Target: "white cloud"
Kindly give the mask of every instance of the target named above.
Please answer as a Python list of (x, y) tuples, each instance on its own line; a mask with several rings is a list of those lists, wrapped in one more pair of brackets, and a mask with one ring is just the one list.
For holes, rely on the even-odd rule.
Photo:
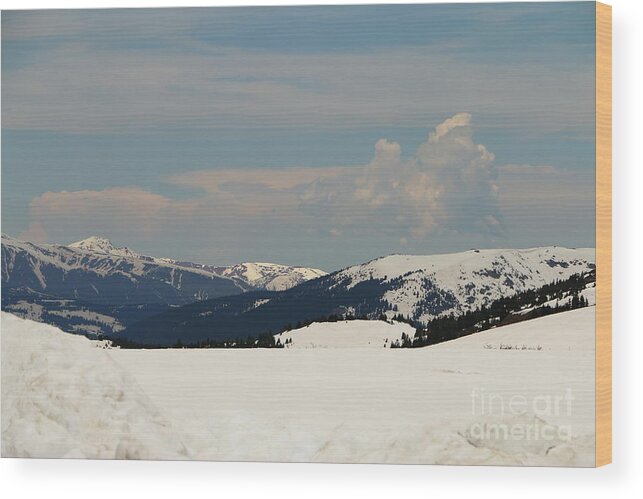
[(437, 126), (435, 132), (430, 135), (429, 142), (436, 143), (442, 137), (449, 133), (452, 129), (459, 127), (466, 127), (470, 126), (471, 118), (471, 114), (462, 112), (464, 113), (459, 113), (452, 117), (445, 120), (444, 122)]
[(495, 231), (499, 229), (495, 181), (496, 171), (494, 163), (495, 157), (484, 145), (475, 143), (473, 139), (473, 129), (471, 125), (471, 115), (467, 113), (459, 113), (437, 126), (434, 133), (430, 134), (428, 140), (420, 146), (416, 154), (417, 174), (413, 180), (411, 188), (417, 194), (418, 186), (427, 186), (424, 191), (418, 191), (421, 196), (432, 196), (437, 208), (429, 226), (449, 227), (458, 231), (469, 232), (474, 230), (487, 231)]
[(470, 114), (460, 113), (440, 123), (411, 158), (403, 159), (400, 145), (385, 139), (376, 142), (373, 160), (360, 170), (347, 172), (340, 181), (317, 181), (305, 192), (304, 205), (312, 214), (316, 210), (322, 210), (337, 224), (344, 226), (378, 226), (390, 231), (393, 227), (405, 237), (421, 238), (433, 232), (478, 232), (499, 234), (501, 230), (496, 195), (494, 156), (484, 146), (473, 141)]
[(523, 165), (496, 166), (493, 153), (474, 140), (471, 114), (459, 113), (440, 122), (410, 157), (405, 157), (399, 144), (389, 139), (381, 139), (375, 143), (373, 158), (367, 165), (356, 167), (209, 170), (192, 172), (167, 178), (169, 184), (195, 190), (193, 195), (183, 199), (174, 199), (133, 186), (97, 190), (47, 192), (32, 200), (30, 206), (32, 223), (25, 235), (30, 239), (44, 239), (49, 235), (57, 239), (74, 231), (111, 234), (157, 237), (163, 234), (184, 233), (196, 227), (205, 234), (246, 234), (291, 231), (318, 237), (325, 234), (344, 239), (378, 237), (387, 238), (400, 246), (416, 247), (418, 242), (443, 237), (472, 237), (500, 241), (508, 234), (529, 233), (528, 224), (545, 221), (561, 232), (571, 219), (580, 228), (593, 203), (592, 178), (547, 167)]

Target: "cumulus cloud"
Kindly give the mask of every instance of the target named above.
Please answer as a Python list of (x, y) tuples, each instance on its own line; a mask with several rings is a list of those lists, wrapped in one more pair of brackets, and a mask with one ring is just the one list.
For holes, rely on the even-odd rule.
[(90, 225), (94, 231), (109, 233), (133, 232), (151, 236), (178, 226), (200, 225), (209, 230), (241, 230), (246, 227), (278, 228), (285, 223), (306, 228), (318, 234), (329, 234), (336, 238), (378, 234), (390, 236), (401, 245), (436, 234), (501, 234), (502, 226), (497, 200), (496, 170), (493, 153), (474, 141), (470, 114), (459, 113), (439, 123), (413, 155), (405, 158), (400, 144), (385, 138), (376, 141), (372, 161), (361, 167), (350, 167), (212, 170), (190, 172), (165, 179), (168, 184), (194, 190), (194, 195), (186, 199), (174, 199), (133, 186), (94, 190), (47, 192), (32, 200), (30, 207), (35, 230), (39, 227), (71, 228)]
[(395, 227), (405, 239), (410, 236), (418, 238), (437, 232), (480, 232), (497, 234), (502, 231), (497, 202), (496, 170), (494, 164), (494, 155), (483, 145), (474, 143), (470, 113), (459, 113), (440, 123), (411, 158), (403, 159), (400, 144), (384, 139), (377, 140), (372, 161), (360, 170), (348, 172), (337, 182), (319, 181), (311, 185), (304, 197), (304, 204), (311, 212), (323, 206), (337, 224), (358, 226), (371, 225)]
[(459, 113), (454, 116), (447, 119), (436, 127), (435, 132), (431, 134), (429, 141), (434, 143), (440, 140), (440, 138), (448, 134), (452, 130), (459, 127), (466, 127), (470, 126), (471, 119), (471, 115), (468, 113)]
[(495, 157), (484, 145), (474, 143), (471, 122), (471, 115), (467, 113), (459, 113), (438, 125), (427, 141), (420, 146), (416, 155), (418, 175), (414, 179), (414, 184), (428, 186), (423, 196), (433, 196), (437, 206), (435, 223), (442, 227), (450, 227), (463, 232), (474, 230), (497, 232), (500, 227), (497, 203), (497, 186), (495, 182), (497, 174), (494, 164)]

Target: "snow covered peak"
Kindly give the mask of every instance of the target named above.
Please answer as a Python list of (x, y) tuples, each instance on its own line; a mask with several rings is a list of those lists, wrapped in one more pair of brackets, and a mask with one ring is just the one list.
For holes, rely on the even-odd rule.
[(220, 269), (220, 274), (227, 277), (240, 279), (255, 287), (259, 287), (275, 291), (281, 291), (295, 286), (305, 281), (326, 275), (324, 271), (317, 269), (302, 267), (296, 267), (272, 263), (254, 262), (247, 262)]
[(108, 239), (98, 236), (91, 236), (91, 237), (69, 244), (68, 247), (85, 251), (125, 257), (138, 257), (139, 255), (126, 247), (122, 247), (120, 248), (113, 245)]
[(70, 244), (69, 243), (69, 247), (84, 249), (91, 251), (101, 251), (107, 253), (112, 250), (117, 248), (108, 239), (98, 236), (91, 236), (87, 238)]

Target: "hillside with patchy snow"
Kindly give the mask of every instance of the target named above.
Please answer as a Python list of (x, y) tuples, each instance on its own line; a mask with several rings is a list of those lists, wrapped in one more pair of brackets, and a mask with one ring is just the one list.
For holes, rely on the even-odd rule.
[(337, 272), (332, 276), (338, 285), (349, 289), (367, 280), (379, 280), (388, 288), (382, 297), (396, 313), (424, 322), (440, 314), (472, 310), (488, 304), (499, 298), (542, 286), (557, 280), (563, 280), (575, 274), (591, 271), (595, 268), (595, 249), (573, 249), (558, 247), (545, 247), (521, 250), (494, 249), (490, 250), (472, 250), (460, 253), (424, 256), (406, 255), (393, 255), (384, 257)]
[(390, 319), (400, 315), (414, 323), (423, 324), (434, 318), (452, 314), (456, 316), (478, 309), (499, 299), (530, 290), (535, 291), (547, 284), (568, 279), (573, 275), (592, 273), (595, 268), (595, 251), (591, 249), (576, 249), (547, 247), (522, 250), (476, 250), (446, 255), (413, 256), (409, 255), (391, 255), (316, 278), (280, 292), (256, 292), (204, 301), (165, 311), (156, 316), (148, 317), (126, 328), (119, 336), (139, 345), (170, 346), (180, 340), (183, 345), (211, 341), (236, 340), (283, 332), (313, 322), (323, 322), (331, 317), (378, 319), (384, 314)]

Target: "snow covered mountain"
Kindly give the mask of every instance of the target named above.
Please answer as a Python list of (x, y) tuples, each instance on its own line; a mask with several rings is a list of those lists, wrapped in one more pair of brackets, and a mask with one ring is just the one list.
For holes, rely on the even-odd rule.
[(295, 286), (304, 282), (327, 274), (326, 272), (318, 269), (285, 265), (272, 263), (250, 262), (237, 264), (229, 266), (216, 266), (166, 259), (160, 259), (176, 265), (188, 268), (193, 268), (209, 272), (215, 275), (231, 279), (248, 289), (255, 289), (275, 291), (281, 291)]
[(390, 306), (391, 311), (424, 323), (436, 316), (473, 310), (486, 305), (500, 298), (530, 289), (535, 289), (557, 280), (567, 279), (572, 275), (595, 269), (595, 249), (573, 249), (558, 247), (543, 247), (523, 250), (504, 249), (474, 250), (459, 253), (425, 256), (403, 255), (392, 255), (376, 259), (361, 265), (351, 267), (334, 274), (335, 286), (349, 289), (370, 280), (380, 281), (386, 289), (381, 298)]
[[(117, 247), (105, 238), (94, 236), (67, 245), (39, 245), (21, 241), (2, 235), (3, 259), (2, 278), (3, 286), (10, 283), (24, 285), (35, 291), (46, 293), (52, 287), (41, 270), (50, 267), (56, 267), (68, 272), (73, 270), (84, 271), (102, 276), (122, 276), (139, 285), (142, 279), (148, 278), (174, 289), (172, 294), (179, 295), (175, 298), (159, 296), (155, 290), (153, 302), (167, 302), (173, 305), (254, 289), (282, 290), (326, 274), (321, 270), (267, 263), (244, 263), (231, 266), (216, 266), (141, 255), (126, 247)], [(69, 298), (81, 298), (95, 301), (98, 291), (92, 287), (88, 297), (76, 289)], [(195, 289), (186, 285), (186, 276), (199, 281), (201, 286)], [(215, 285), (222, 288), (222, 293), (210, 290)], [(128, 294), (125, 302), (133, 302)], [(151, 300), (138, 300), (142, 303)], [(21, 279), (28, 282), (20, 284)]]
[(116, 248), (107, 240), (94, 237), (66, 246), (28, 243), (2, 235), (2, 283), (3, 291), (12, 293), (78, 300), (100, 304), (129, 304), (162, 303), (168, 305), (181, 305), (197, 300), (241, 293), (247, 289), (232, 280), (201, 269), (183, 267), (170, 261), (138, 255), (127, 248)]
[(242, 264), (229, 267), (217, 267), (142, 255), (124, 247), (117, 247), (105, 238), (94, 236), (65, 246), (23, 242), (2, 234), (2, 305), (4, 309), (30, 319), (50, 323), (69, 331), (90, 334), (106, 334), (118, 332), (131, 323), (160, 312), (169, 306), (179, 306), (201, 300), (233, 295), (256, 289), (283, 289), (324, 274), (319, 270), (272, 264)]
[(576, 274), (587, 273), (595, 269), (595, 250), (544, 247), (522, 250), (473, 250), (456, 254), (422, 256), (392, 255), (344, 269), (279, 292), (254, 292), (195, 303), (148, 318), (125, 329), (120, 335), (129, 341), (150, 345), (169, 345), (180, 339), (183, 344), (246, 338), (277, 333), (316, 321), (349, 316), (357, 318), (378, 319), (384, 315), (389, 319), (400, 316), (415, 323), (424, 324), (434, 318), (452, 314), (457, 316), (490, 304), (500, 298), (531, 290), (536, 290), (556, 281), (565, 280)]
[(281, 291), (295, 286), (309, 280), (328, 274), (322, 270), (302, 267), (295, 267), (270, 263), (242, 263), (228, 267), (218, 267), (214, 269), (217, 274), (226, 277), (234, 279), (238, 279), (256, 288), (274, 291)]

